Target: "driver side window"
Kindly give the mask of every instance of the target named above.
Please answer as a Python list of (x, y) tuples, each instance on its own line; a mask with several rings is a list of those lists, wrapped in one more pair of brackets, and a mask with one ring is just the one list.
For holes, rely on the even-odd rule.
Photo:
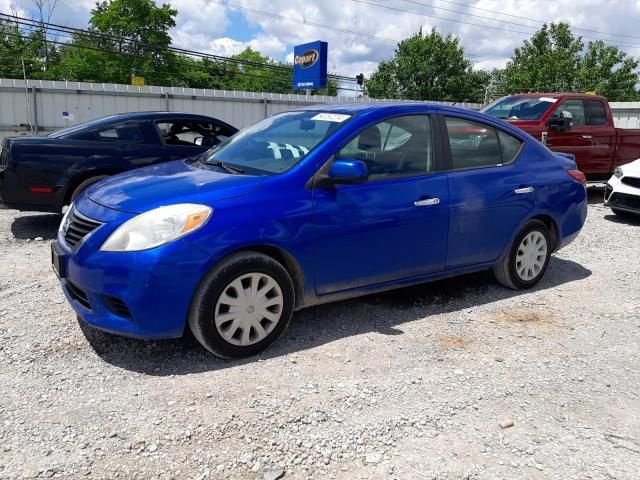
[(379, 180), (423, 175), (433, 171), (431, 131), (430, 118), (425, 115), (411, 115), (391, 118), (367, 128), (354, 138), (336, 154), (335, 158), (362, 160), (367, 166), (370, 180)]
[(586, 119), (584, 107), (582, 100), (570, 100), (565, 101), (560, 105), (556, 111), (556, 115), (565, 112), (569, 112), (568, 118), (572, 118), (571, 119), (573, 126), (581, 126), (586, 125)]

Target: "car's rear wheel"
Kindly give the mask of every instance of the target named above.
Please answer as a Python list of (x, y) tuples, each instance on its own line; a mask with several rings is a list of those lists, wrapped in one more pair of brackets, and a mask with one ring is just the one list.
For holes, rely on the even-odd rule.
[(253, 355), (263, 350), (277, 339), (287, 327), (293, 312), (295, 301), (295, 293), (292, 280), (286, 269), (278, 262), (269, 256), (256, 252), (242, 252), (231, 256), (215, 267), (206, 275), (194, 296), (189, 315), (189, 325), (196, 339), (209, 351), (223, 358), (239, 358)]
[(513, 242), (509, 253), (502, 258), (494, 268), (494, 272), (497, 279), (504, 286), (514, 289), (523, 289), (532, 287), (538, 283), (546, 271), (550, 259), (552, 248), (549, 231), (546, 225), (538, 220), (532, 220), (518, 233)]

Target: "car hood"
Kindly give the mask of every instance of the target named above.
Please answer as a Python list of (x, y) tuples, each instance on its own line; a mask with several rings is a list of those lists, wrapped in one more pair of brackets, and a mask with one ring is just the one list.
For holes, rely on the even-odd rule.
[(190, 162), (182, 160), (138, 169), (111, 177), (87, 189), (87, 196), (94, 202), (108, 208), (130, 213), (142, 213), (161, 206), (179, 203), (200, 203), (210, 205), (213, 201), (245, 195), (251, 192), (263, 181), (265, 177), (229, 174), (221, 172), (216, 167), (209, 167), (197, 162)]
[(626, 175), (637, 177), (640, 177), (640, 159), (639, 159), (629, 163), (621, 166), (621, 167), (625, 176)]

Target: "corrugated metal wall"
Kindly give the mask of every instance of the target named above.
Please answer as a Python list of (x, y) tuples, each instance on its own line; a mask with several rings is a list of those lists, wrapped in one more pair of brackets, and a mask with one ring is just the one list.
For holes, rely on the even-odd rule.
[[(29, 124), (33, 124), (38, 133), (43, 134), (67, 126), (117, 113), (140, 111), (179, 111), (203, 114), (219, 118), (239, 128), (247, 126), (271, 114), (287, 110), (303, 104), (364, 102), (380, 102), (376, 100), (348, 97), (341, 97), (292, 95), (267, 93), (150, 86), (138, 87), (126, 85), (52, 81), (28, 80), (26, 90), (24, 80), (0, 79), (0, 139), (6, 136), (29, 133)], [(640, 102), (611, 102), (615, 124), (621, 128), (640, 128)], [(481, 104), (463, 103), (456, 105), (472, 109), (479, 109)]]
[(619, 128), (640, 128), (640, 102), (611, 102), (610, 104), (614, 117), (615, 126)]
[[(199, 89), (175, 87), (158, 87), (152, 86), (138, 87), (114, 84), (94, 84), (90, 83), (28, 80), (26, 90), (24, 80), (0, 79), (0, 137), (28, 133), (31, 122), (40, 134), (51, 132), (56, 129), (116, 113), (140, 111), (177, 111), (203, 114), (219, 118), (239, 128), (245, 127), (267, 116), (305, 104), (366, 102), (381, 101), (348, 97), (311, 96)], [(457, 104), (464, 107), (478, 109), (480, 104)]]

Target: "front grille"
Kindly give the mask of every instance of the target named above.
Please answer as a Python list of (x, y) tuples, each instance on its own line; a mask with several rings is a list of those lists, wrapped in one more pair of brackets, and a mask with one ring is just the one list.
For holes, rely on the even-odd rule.
[(84, 307), (89, 310), (91, 310), (91, 305), (87, 296), (85, 292), (79, 287), (72, 282), (68, 280), (66, 282), (66, 287), (67, 291), (71, 297)]
[(114, 314), (120, 317), (127, 318), (132, 318), (131, 313), (129, 309), (125, 303), (119, 298), (105, 295), (104, 294), (103, 299), (105, 304), (110, 311)]
[(73, 208), (69, 215), (65, 221), (65, 225), (63, 227), (63, 233), (65, 241), (70, 248), (76, 247), (86, 236), (97, 228), (102, 224), (94, 220), (88, 218), (80, 214)]
[(640, 188), (640, 178), (632, 177), (623, 177), (621, 180), (622, 183), (636, 188)]
[(625, 207), (635, 209), (640, 209), (640, 196), (635, 196), (626, 194), (618, 193), (613, 193), (609, 199), (609, 204), (614, 207), (617, 206)]

